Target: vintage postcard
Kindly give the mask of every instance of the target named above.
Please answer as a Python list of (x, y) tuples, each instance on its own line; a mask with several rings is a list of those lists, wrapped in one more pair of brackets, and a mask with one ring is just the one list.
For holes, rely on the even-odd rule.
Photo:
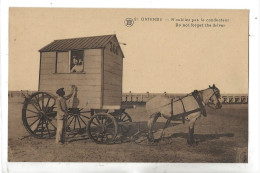
[(9, 72), (8, 103), (8, 162), (79, 162), (90, 163), (94, 162), (166, 163), (248, 163), (248, 77), (249, 45), (249, 10), (165, 9), (119, 9), (77, 8), (9, 8)]

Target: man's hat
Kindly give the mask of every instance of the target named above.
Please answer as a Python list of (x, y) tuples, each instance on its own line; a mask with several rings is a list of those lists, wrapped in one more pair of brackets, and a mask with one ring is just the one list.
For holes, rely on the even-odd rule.
[(60, 88), (55, 92), (59, 95), (62, 95), (60, 94), (64, 92), (64, 88)]

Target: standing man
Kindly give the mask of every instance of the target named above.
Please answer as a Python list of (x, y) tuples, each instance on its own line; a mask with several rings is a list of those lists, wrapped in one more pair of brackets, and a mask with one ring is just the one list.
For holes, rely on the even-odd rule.
[(66, 139), (66, 128), (67, 122), (68, 110), (66, 102), (66, 100), (70, 99), (73, 94), (74, 90), (75, 90), (75, 86), (73, 84), (71, 87), (71, 92), (69, 95), (65, 96), (65, 93), (64, 88), (61, 88), (56, 91), (58, 98), (56, 99), (57, 111), (57, 126), (56, 137), (56, 141), (54, 141), (58, 144), (64, 144)]

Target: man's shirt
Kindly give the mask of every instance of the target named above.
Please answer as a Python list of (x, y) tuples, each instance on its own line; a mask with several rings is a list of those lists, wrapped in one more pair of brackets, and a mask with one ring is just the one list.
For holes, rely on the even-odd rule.
[(57, 118), (59, 118), (63, 119), (64, 113), (65, 115), (68, 111), (67, 112), (68, 107), (67, 109), (66, 99), (64, 97), (60, 97), (60, 96), (56, 99), (57, 111)]

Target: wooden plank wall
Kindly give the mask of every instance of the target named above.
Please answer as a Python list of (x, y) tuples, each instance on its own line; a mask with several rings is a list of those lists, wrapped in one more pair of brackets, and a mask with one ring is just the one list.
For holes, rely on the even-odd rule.
[[(51, 93), (56, 95), (56, 89), (63, 87), (67, 95), (70, 91), (70, 85), (76, 85), (78, 89), (77, 96), (79, 103), (76, 107), (82, 108), (86, 107), (95, 109), (99, 109), (101, 106), (101, 53), (101, 49), (89, 49), (84, 51), (84, 73), (55, 73), (56, 52), (42, 52), (41, 59), (40, 82), (39, 90)], [(66, 56), (69, 56), (68, 51)]]
[(67, 52), (58, 52), (57, 55), (57, 73), (67, 73), (70, 69), (68, 63), (69, 65), (69, 53)]
[[(122, 55), (119, 49), (118, 50), (118, 55), (111, 51), (110, 48), (111, 48), (109, 43), (105, 48), (104, 51), (104, 79), (103, 83), (104, 85), (103, 92), (104, 90), (103, 97), (103, 105), (106, 106), (119, 106), (121, 105), (122, 97), (122, 80), (123, 60)], [(119, 46), (118, 45), (115, 39), (111, 41), (113, 45)]]

